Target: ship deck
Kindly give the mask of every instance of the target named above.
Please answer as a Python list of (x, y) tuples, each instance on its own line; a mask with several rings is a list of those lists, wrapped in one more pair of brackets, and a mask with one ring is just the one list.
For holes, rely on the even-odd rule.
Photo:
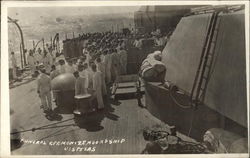
[[(61, 118), (60, 120), (51, 121), (46, 119), (40, 107), (40, 100), (36, 92), (36, 81), (30, 81), (30, 82), (11, 89), (10, 90), (10, 107), (14, 112), (11, 116), (11, 124), (12, 128), (17, 128), (22, 131), (34, 128), (45, 127), (34, 131), (28, 131), (21, 133), (21, 137), (25, 143), (19, 148), (12, 151), (13, 155), (49, 155), (60, 154), (60, 155), (69, 154), (140, 154), (145, 147), (147, 142), (144, 140), (142, 135), (143, 129), (153, 127), (168, 130), (168, 126), (153, 116), (144, 108), (140, 108), (137, 104), (137, 100), (135, 99), (120, 100), (116, 102), (109, 101), (105, 106), (105, 110), (101, 112), (97, 112), (93, 113), (86, 118), (82, 118), (74, 119), (74, 114), (60, 114)], [(178, 134), (182, 139), (186, 140), (195, 141), (179, 133)], [(54, 104), (52, 108), (56, 108)], [(71, 142), (71, 144), (64, 144), (67, 143)], [(96, 140), (99, 142), (95, 144)], [(82, 143), (86, 140), (85, 144)]]

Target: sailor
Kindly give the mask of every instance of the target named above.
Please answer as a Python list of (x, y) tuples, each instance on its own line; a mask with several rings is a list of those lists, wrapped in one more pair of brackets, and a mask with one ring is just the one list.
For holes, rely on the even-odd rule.
[(43, 58), (42, 51), (39, 47), (37, 51), (34, 55), (34, 56), (36, 60), (37, 64), (36, 62), (37, 67), (40, 63), (41, 64)]
[(78, 69), (78, 67), (77, 58), (73, 58), (72, 61), (72, 65), (75, 71), (79, 70)]
[[(92, 69), (92, 68), (87, 66), (87, 70), (86, 68), (88, 76), (88, 88), (91, 88), (89, 89), (93, 88), (93, 77), (94, 73)], [(89, 61), (89, 65), (91, 65), (95, 63), (91, 61), (90, 63)]]
[(17, 65), (16, 58), (14, 52), (11, 52), (11, 57), (10, 58), (11, 62), (12, 70), (13, 79), (16, 80), (17, 78), (16, 69), (17, 71)]
[(80, 76), (78, 71), (76, 71), (73, 73), (76, 79), (75, 82), (75, 96), (78, 95), (86, 94), (87, 93), (87, 89), (85, 85), (86, 81), (86, 78), (83, 78)]
[(93, 99), (95, 98), (97, 99), (98, 107), (97, 106), (98, 110), (100, 110), (104, 109), (103, 97), (102, 90), (102, 76), (100, 71), (97, 71), (97, 68), (95, 64), (92, 64), (91, 66), (93, 73), (94, 71), (93, 76), (93, 89), (92, 87), (93, 93), (92, 92)]
[(112, 74), (112, 80), (115, 81), (117, 77), (120, 73), (119, 74), (120, 68), (120, 58), (119, 60), (120, 55), (118, 54), (116, 49), (113, 49), (112, 52), (111, 56), (112, 64), (111, 71), (112, 69), (111, 73), (112, 71), (111, 76)]
[(65, 72), (68, 73), (72, 73), (72, 74), (76, 71), (74, 67), (73, 68), (73, 64), (72, 60), (68, 60), (67, 63), (67, 65), (65, 67)]
[(83, 46), (82, 55), (85, 55), (87, 53), (87, 49), (85, 45)]
[(29, 54), (27, 58), (27, 61), (30, 68), (32, 74), (34, 74), (36, 70), (36, 60), (34, 56), (33, 57), (33, 53), (32, 50), (29, 50)]
[(86, 63), (83, 65), (78, 65), (78, 69), (79, 75), (80, 77), (85, 79), (85, 87), (88, 88), (89, 86), (89, 77), (87, 69), (88, 67)]
[(52, 110), (51, 92), (51, 81), (50, 77), (46, 74), (46, 70), (44, 66), (42, 65), (41, 64), (40, 69), (41, 74), (38, 76), (37, 81), (37, 93), (38, 93), (41, 100), (42, 106), (41, 106), (43, 109), (45, 113), (51, 112)]
[(155, 41), (155, 46), (165, 46), (163, 45), (167, 43), (166, 42), (164, 38), (165, 37), (163, 37), (159, 35), (160, 36), (156, 36), (155, 39), (154, 43)]
[(88, 63), (87, 60), (86, 55), (81, 55), (83, 56), (80, 56), (79, 60), (78, 58), (77, 65), (83, 64), (82, 65), (86, 63)]
[(136, 48), (141, 49), (142, 49), (142, 39), (141, 39), (138, 37), (137, 37), (133, 44)]
[(62, 74), (66, 72), (65, 63), (66, 62), (62, 59), (61, 59), (57, 62), (59, 62), (59, 73)]
[(51, 68), (52, 62), (50, 61), (52, 61), (51, 58), (50, 54), (46, 51), (44, 51), (43, 61), (43, 65), (45, 66), (46, 73), (49, 74), (51, 70)]
[[(102, 62), (103, 64), (104, 62), (104, 57), (105, 59), (104, 53), (101, 53), (100, 58)], [(100, 48), (100, 52), (103, 52), (102, 48), (101, 50)]]
[(84, 54), (86, 57), (86, 62), (89, 63), (89, 62), (92, 58), (90, 54), (91, 49), (89, 48), (91, 47), (88, 47)]
[(96, 60), (97, 71), (100, 71), (102, 76), (102, 91), (104, 96), (107, 95), (107, 90), (105, 82), (105, 67), (103, 62), (102, 62), (100, 57), (99, 56)]
[(56, 61), (56, 50), (51, 47), (50, 48), (51, 55), (52, 61), (53, 66), (54, 65)]
[(121, 46), (119, 53), (120, 62), (121, 70), (120, 68), (121, 73), (120, 71), (121, 74), (126, 74), (127, 72), (127, 54), (126, 50), (122, 47)]
[(51, 71), (50, 76), (51, 80), (52, 80), (60, 74), (59, 70), (55, 68), (57, 67), (54, 65), (51, 66)]
[[(57, 70), (55, 65), (53, 65), (51, 66), (50, 79), (52, 80), (59, 75), (60, 75), (60, 73), (58, 69)], [(53, 100), (56, 101), (57, 97), (57, 93), (53, 91), (52, 90), (53, 96)]]
[(111, 83), (111, 69), (112, 63), (111, 56), (111, 52), (107, 50), (108, 51), (104, 54), (106, 54), (104, 60), (105, 58), (104, 62), (105, 64), (106, 76), (105, 74), (106, 80), (105, 78), (106, 84), (110, 85), (109, 84)]

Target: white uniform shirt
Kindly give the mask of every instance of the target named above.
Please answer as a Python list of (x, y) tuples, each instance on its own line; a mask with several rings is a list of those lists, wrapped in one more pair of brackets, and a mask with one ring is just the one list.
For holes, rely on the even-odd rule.
[(93, 90), (98, 91), (98, 90), (101, 91), (102, 85), (102, 79), (101, 72), (99, 71), (95, 72), (93, 72)]
[(84, 70), (79, 72), (79, 76), (82, 78), (85, 78), (85, 87), (88, 88), (89, 82), (89, 75), (87, 70), (86, 69)]
[(37, 83), (38, 89), (40, 92), (41, 93), (49, 92), (51, 89), (51, 80), (49, 76), (43, 73), (42, 73), (38, 76)]

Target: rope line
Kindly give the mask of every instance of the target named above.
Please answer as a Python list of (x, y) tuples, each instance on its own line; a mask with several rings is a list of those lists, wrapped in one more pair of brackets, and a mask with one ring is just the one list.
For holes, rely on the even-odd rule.
[(71, 125), (71, 126), (75, 124), (73, 124), (67, 125), (63, 125), (59, 126), (49, 127), (50, 126), (60, 124), (64, 122), (66, 122), (74, 119), (75, 118), (71, 118), (63, 121), (50, 124), (42, 126), (35, 128), (35, 127), (27, 130), (12, 132), (11, 135), (19, 133), (22, 133), (30, 131), (35, 132), (33, 131), (39, 130), (52, 128), (56, 128), (61, 127), (70, 126)]

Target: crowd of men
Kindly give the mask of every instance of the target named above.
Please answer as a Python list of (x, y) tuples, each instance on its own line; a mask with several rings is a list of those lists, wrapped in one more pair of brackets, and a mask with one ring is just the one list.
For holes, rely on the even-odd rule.
[[(65, 73), (71, 73), (76, 77), (75, 88), (75, 95), (91, 94), (93, 98), (97, 98), (98, 105), (96, 110), (102, 110), (104, 106), (103, 96), (107, 96), (109, 93), (109, 89), (113, 82), (115, 82), (117, 76), (122, 75), (127, 73), (127, 46), (129, 39), (134, 39), (133, 46), (139, 49), (142, 49), (142, 39), (149, 38), (154, 38), (156, 46), (163, 45), (165, 44), (167, 40), (166, 35), (162, 35), (159, 30), (158, 30), (150, 34), (146, 34), (134, 36), (134, 34), (126, 33), (128, 34), (108, 32), (100, 33), (86, 33), (81, 36), (81, 40), (84, 41), (82, 45), (82, 51), (79, 57), (61, 59), (57, 61), (56, 56), (56, 52), (47, 43), (43, 51), (39, 47), (36, 51), (30, 50), (27, 57), (27, 62), (33, 75), (39, 71), (40, 73), (37, 79), (37, 85), (38, 83), (37, 91), (39, 94), (44, 112), (48, 112), (52, 111), (51, 79), (52, 80), (59, 75)], [(56, 99), (56, 95), (54, 93), (52, 98)], [(14, 59), (14, 52), (13, 54), (13, 61)]]
[[(119, 33), (113, 34), (105, 33), (107, 34), (97, 33), (92, 34), (84, 34), (83, 37), (86, 42), (85, 43), (82, 48), (82, 53), (79, 57), (62, 59), (56, 61), (55, 57), (52, 51), (47, 52), (45, 49), (42, 59), (36, 60), (35, 56), (32, 51), (28, 52), (30, 53), (27, 59), (30, 66), (31, 71), (34, 72), (36, 67), (35, 65), (39, 63), (39, 69), (41, 74), (39, 75), (37, 80), (38, 86), (38, 92), (41, 99), (42, 105), (44, 112), (52, 111), (51, 86), (51, 81), (56, 77), (61, 74), (67, 73), (71, 73), (76, 77), (75, 84), (75, 96), (80, 95), (91, 94), (92, 98), (97, 100), (98, 105), (95, 110), (100, 110), (104, 109), (104, 104), (103, 97), (109, 94), (109, 88), (115, 80), (117, 76), (122, 74), (126, 74), (127, 60), (127, 51), (125, 50), (125, 46), (124, 35)], [(38, 54), (36, 56), (40, 57), (40, 50), (34, 54)], [(56, 95), (54, 93), (53, 97), (56, 99)]]

